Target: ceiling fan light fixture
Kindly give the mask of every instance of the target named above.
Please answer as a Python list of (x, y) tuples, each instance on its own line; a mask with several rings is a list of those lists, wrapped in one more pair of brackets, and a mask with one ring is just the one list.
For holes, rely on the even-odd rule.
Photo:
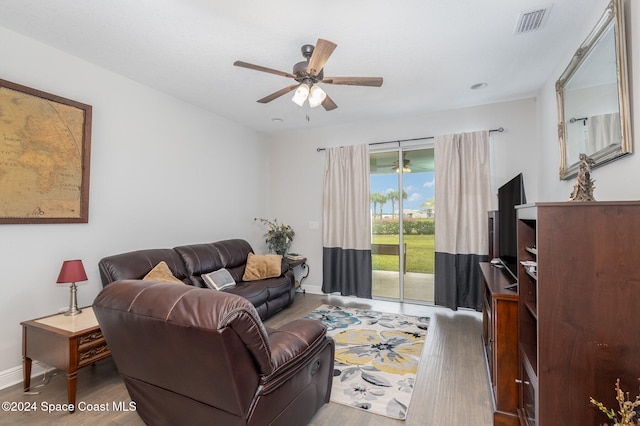
[(309, 103), (311, 107), (316, 107), (322, 104), (324, 100), (325, 100), (327, 95), (326, 94), (319, 86), (313, 86), (310, 91), (309, 98)]
[(292, 101), (300, 106), (302, 106), (309, 95), (310, 89), (309, 85), (305, 83), (302, 83), (296, 90), (293, 97), (292, 96)]
[(339, 106), (320, 88), (314, 88), (314, 84), (319, 82), (329, 84), (380, 87), (383, 81), (382, 77), (333, 77), (324, 79), (324, 66), (336, 47), (335, 43), (319, 38), (315, 46), (311, 45), (304, 45), (301, 50), (305, 60), (295, 64), (292, 72), (286, 72), (242, 61), (235, 61), (233, 65), (240, 67), (290, 78), (297, 82), (257, 100), (258, 103), (266, 104), (290, 92), (295, 91), (292, 101), (300, 106), (304, 105), (305, 100), (309, 99), (311, 107), (323, 106), (324, 110), (331, 111)]

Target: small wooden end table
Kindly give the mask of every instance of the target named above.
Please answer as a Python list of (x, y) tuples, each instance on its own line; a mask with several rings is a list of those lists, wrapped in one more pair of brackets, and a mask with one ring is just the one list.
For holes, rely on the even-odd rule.
[(36, 359), (46, 364), (67, 372), (67, 387), (68, 401), (75, 411), (75, 407), (78, 369), (91, 365), (96, 362), (110, 357), (110, 353), (103, 335), (100, 329), (92, 307), (84, 307), (79, 315), (67, 316), (61, 313), (19, 323), (23, 328), (23, 358), (24, 390), (28, 391), (30, 387), (32, 360)]
[(296, 280), (296, 289), (301, 288), (303, 293), (306, 293), (305, 289), (302, 289), (302, 284), (304, 280), (308, 277), (310, 270), (308, 264), (306, 263), (307, 259), (306, 257), (303, 257), (292, 259), (285, 256), (284, 255), (283, 259), (292, 269), (298, 266), (302, 268), (305, 273), (300, 279), (298, 283)]

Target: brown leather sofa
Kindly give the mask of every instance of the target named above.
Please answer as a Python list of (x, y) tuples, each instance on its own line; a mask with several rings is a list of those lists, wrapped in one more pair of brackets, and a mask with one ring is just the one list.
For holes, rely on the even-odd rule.
[(330, 397), (334, 359), (334, 342), (326, 333), (326, 327), (319, 321), (305, 319), (295, 320), (277, 329), (265, 328), (252, 304), (238, 295), (176, 284), (134, 280), (126, 280), (108, 284), (95, 299), (93, 308), (118, 370), (142, 420), (149, 425), (305, 425)]
[(295, 280), (293, 272), (285, 262), (282, 263), (281, 276), (248, 282), (242, 281), (248, 255), (254, 251), (247, 241), (240, 239), (231, 239), (212, 243), (185, 245), (173, 248), (148, 249), (135, 251), (109, 256), (100, 260), (98, 264), (103, 287), (116, 280), (141, 279), (162, 260), (166, 262), (174, 276), (189, 285), (206, 288), (201, 275), (223, 268), (227, 268), (236, 282), (236, 287), (224, 291), (239, 295), (249, 300), (255, 306), (262, 320), (272, 316), (294, 302), (295, 294)]

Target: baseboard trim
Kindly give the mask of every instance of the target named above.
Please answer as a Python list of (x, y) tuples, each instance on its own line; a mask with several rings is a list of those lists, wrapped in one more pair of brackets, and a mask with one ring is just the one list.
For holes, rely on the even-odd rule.
[[(17, 366), (0, 372), (0, 390), (5, 389), (12, 386), (23, 382), (23, 366)], [(32, 386), (33, 384), (33, 378), (44, 374), (49, 371), (54, 370), (54, 368), (42, 363), (33, 360), (32, 365)]]
[(301, 288), (298, 289), (298, 291), (304, 290), (305, 292), (313, 294), (318, 294), (322, 295), (323, 294), (321, 286), (309, 284), (303, 284)]

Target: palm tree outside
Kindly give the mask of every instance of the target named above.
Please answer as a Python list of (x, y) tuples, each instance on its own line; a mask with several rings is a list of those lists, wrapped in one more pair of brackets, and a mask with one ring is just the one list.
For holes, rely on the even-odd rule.
[[(400, 195), (398, 190), (392, 190), (388, 192), (387, 191), (387, 196), (392, 205), (392, 217), (395, 217), (395, 204), (400, 202), (399, 201), (399, 197)], [(403, 190), (402, 193), (403, 200), (407, 200), (408, 196), (407, 192)]]
[(382, 212), (384, 204), (388, 201), (388, 199), (387, 195), (381, 193), (375, 192), (370, 194), (370, 198), (371, 202), (373, 205), (373, 214), (375, 217), (376, 208), (378, 205), (380, 209), (379, 211), (379, 215), (380, 219), (382, 216)]

